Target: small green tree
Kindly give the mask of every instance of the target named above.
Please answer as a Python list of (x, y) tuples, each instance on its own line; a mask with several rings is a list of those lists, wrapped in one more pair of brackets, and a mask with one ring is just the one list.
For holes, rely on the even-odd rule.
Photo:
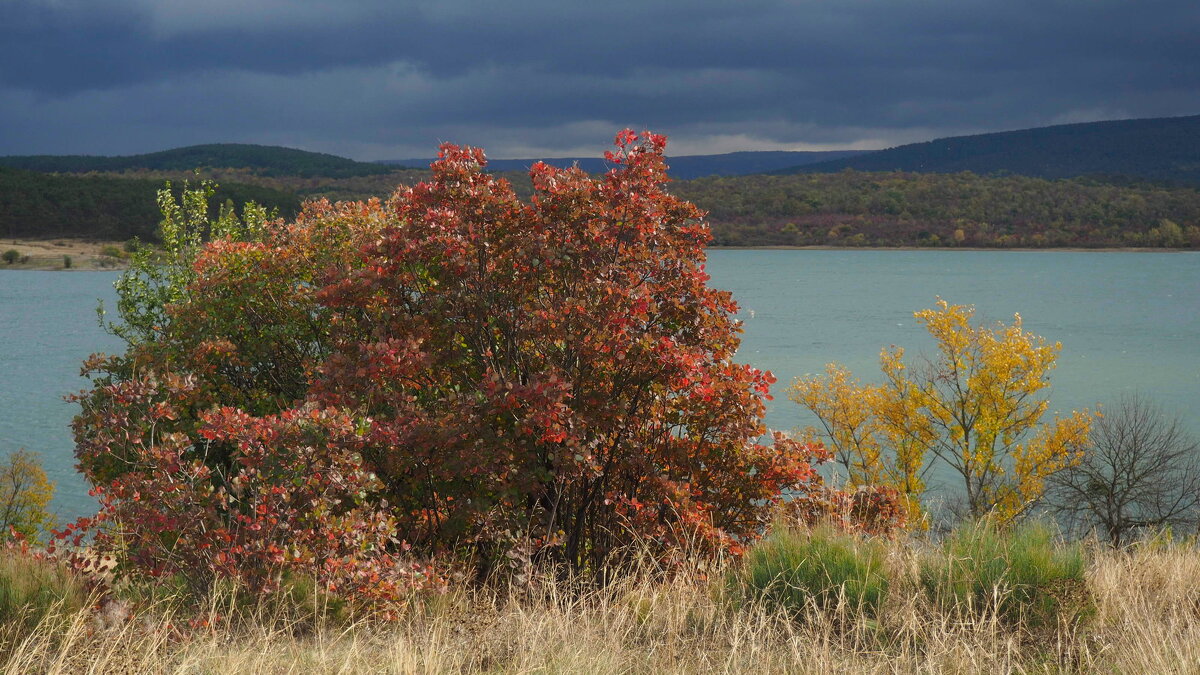
[(3, 261), (10, 265), (16, 262), (20, 259), (20, 253), (15, 249), (9, 249), (2, 254)]
[(49, 480), (37, 455), (22, 449), (9, 454), (0, 465), (0, 527), (4, 533), (14, 531), (30, 540), (37, 540), (55, 524), (54, 518), (47, 508), (54, 492), (54, 483)]

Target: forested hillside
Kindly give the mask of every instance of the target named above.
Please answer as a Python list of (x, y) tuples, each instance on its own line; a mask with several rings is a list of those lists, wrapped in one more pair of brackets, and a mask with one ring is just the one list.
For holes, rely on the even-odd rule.
[(777, 173), (829, 173), (849, 168), (860, 171), (903, 171), (948, 173), (964, 171), (986, 174), (1001, 172), (1048, 178), (1087, 176), (1121, 176), (1183, 184), (1200, 184), (1200, 115), (1184, 117), (1110, 121), (1053, 126), (1006, 132), (946, 138), (905, 145), (853, 157), (795, 167)]
[[(97, 176), (54, 175), (0, 167), (0, 237), (85, 237), (122, 240), (136, 236), (145, 239), (153, 239), (160, 219), (155, 193), (163, 186), (163, 181)], [(229, 200), (239, 207), (249, 200), (280, 210), (281, 215), (293, 216), (301, 203), (295, 194), (264, 187), (235, 183), (221, 184), (212, 200), (215, 206)]]
[[(669, 182), (667, 189), (708, 211), (717, 245), (946, 246), (1024, 247), (1086, 246), (1200, 247), (1200, 192), (1193, 188), (1095, 179), (1050, 180), (1020, 176), (983, 176), (973, 173), (862, 172), (846, 170), (835, 173), (723, 176)], [(122, 240), (134, 236), (152, 238), (159, 218), (154, 193), (167, 179), (177, 184), (200, 175), (222, 185), (215, 201), (257, 201), (292, 215), (306, 199), (355, 200), (390, 196), (398, 185), (411, 185), (429, 177), (429, 170), (366, 165), (341, 158), (280, 148), (209, 145), (121, 159), (125, 168), (97, 173), (95, 158), (45, 158), (44, 167), (91, 169), (89, 174), (43, 173), (0, 168), (0, 236), (81, 236)], [(519, 197), (527, 200), (533, 190), (527, 172), (505, 171), (501, 161), (488, 167), (509, 180)], [(201, 156), (183, 151), (216, 148), (211, 161), (243, 162), (235, 166), (188, 164)], [(352, 172), (363, 165), (378, 173), (358, 175)]]
[(1119, 246), (1200, 247), (1200, 192), (1194, 189), (1151, 186), (1123, 186), (1088, 180), (1048, 180), (1018, 176), (984, 177), (972, 174), (869, 173), (846, 171), (840, 173), (710, 178), (671, 184), (674, 193), (708, 210), (717, 245), (757, 246), (766, 245), (1051, 247), (1062, 246), (1107, 247)]

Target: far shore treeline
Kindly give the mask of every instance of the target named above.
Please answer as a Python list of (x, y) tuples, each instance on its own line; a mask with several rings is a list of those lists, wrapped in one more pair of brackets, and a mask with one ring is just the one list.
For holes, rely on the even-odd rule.
[[(831, 173), (725, 175), (671, 182), (667, 190), (707, 211), (716, 246), (886, 246), (1031, 248), (1054, 247), (1129, 247), (1200, 248), (1200, 191), (1194, 186), (1109, 176), (1050, 179), (1012, 174), (869, 172), (847, 169)], [(305, 200), (326, 198), (332, 201), (387, 198), (399, 184), (410, 185), (428, 178), (428, 170), (390, 167), (290, 149), (259, 146), (200, 146), (125, 158), (51, 157), (0, 157), (0, 237), (127, 239), (153, 240), (159, 218), (154, 194), (168, 179), (179, 189), (185, 180), (212, 179), (219, 185), (212, 204), (256, 202), (286, 218), (294, 217)], [(527, 199), (532, 189), (526, 172), (496, 172), (511, 182), (516, 195)]]
[[(162, 179), (127, 178), (105, 175), (46, 174), (0, 167), (0, 237), (56, 238), (71, 237), (111, 240), (126, 240), (136, 237), (145, 241), (156, 241), (158, 224), (161, 218), (154, 196), (164, 183)], [(299, 210), (300, 200), (296, 194), (268, 187), (231, 182), (221, 184), (212, 198), (214, 207), (229, 201), (239, 206), (247, 202), (254, 202), (279, 211), (280, 216), (293, 217)]]

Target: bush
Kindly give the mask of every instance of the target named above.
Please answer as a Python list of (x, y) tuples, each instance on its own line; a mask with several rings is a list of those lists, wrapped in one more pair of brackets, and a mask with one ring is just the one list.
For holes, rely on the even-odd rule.
[(67, 269), (71, 268), (73, 263), (72, 256), (65, 254), (63, 256), (63, 267)]
[(21, 255), (16, 249), (8, 249), (1, 256), (5, 263), (10, 265), (16, 262), (20, 259)]
[(110, 244), (102, 247), (99, 254), (104, 257), (120, 259), (127, 257), (125, 251), (120, 247)]
[(810, 449), (777, 435), (773, 447), (759, 443), (771, 374), (732, 362), (739, 342), (731, 295), (709, 288), (703, 266), (709, 231), (696, 208), (665, 193), (664, 138), (623, 132), (610, 159), (622, 167), (600, 178), (537, 163), (531, 171), (536, 196), (521, 204), (506, 182), (485, 173), (482, 151), (444, 145), (431, 182), (400, 190), (386, 203), (310, 203), (294, 223), (239, 223), (233, 211), (209, 224), (203, 199), (164, 197), (164, 262), (153, 266), (140, 257), (119, 287), (127, 355), (92, 362), (94, 384), (75, 423), (78, 458), (88, 478), (102, 489), (103, 517), (121, 520), (133, 564), (154, 574), (235, 575), (268, 589), (286, 568), (367, 592), (393, 592), (376, 579), (411, 580), (411, 560), (468, 557), (487, 573), (519, 554), (601, 576), (634, 541), (648, 543), (657, 555), (735, 551), (761, 533), (784, 489), (811, 483)]
[(1085, 615), (1090, 605), (1085, 584), (1086, 560), (1080, 545), (1059, 542), (1053, 529), (1040, 522), (1029, 523), (1013, 530), (999, 529), (990, 520), (961, 526), (944, 541), (940, 552), (925, 557), (921, 564), (920, 581), (928, 597), (942, 609), (984, 617), (994, 615), (1011, 624), (1035, 628), (1055, 627), (1061, 622), (1071, 622)]
[(756, 601), (784, 609), (796, 616), (809, 609), (834, 610), (840, 609), (861, 610), (870, 615), (875, 615), (888, 589), (889, 580), (884, 567), (886, 551), (881, 542), (823, 528), (805, 531), (776, 526), (769, 536), (749, 551), (742, 565), (730, 578), (734, 593), (751, 602)]
[(859, 486), (853, 490), (838, 490), (825, 485), (814, 485), (812, 489), (796, 494), (784, 505), (783, 512), (786, 517), (807, 527), (828, 525), (845, 532), (891, 537), (909, 524), (907, 503), (904, 495), (893, 487)]

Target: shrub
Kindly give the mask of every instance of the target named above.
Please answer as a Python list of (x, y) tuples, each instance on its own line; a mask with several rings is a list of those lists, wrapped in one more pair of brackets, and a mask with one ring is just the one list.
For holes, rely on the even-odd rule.
[(2, 254), (2, 258), (6, 264), (10, 265), (16, 262), (20, 259), (21, 255), (19, 251), (15, 249), (8, 249)]
[(100, 255), (104, 257), (120, 259), (127, 257), (125, 251), (120, 247), (111, 244), (101, 247)]
[(893, 487), (859, 486), (853, 490), (838, 490), (822, 485), (798, 494), (785, 504), (783, 511), (787, 517), (807, 527), (830, 525), (844, 532), (886, 536), (890, 537), (905, 527), (908, 522), (905, 496)]
[(702, 553), (739, 550), (762, 531), (784, 489), (815, 481), (808, 448), (776, 434), (773, 447), (758, 442), (772, 375), (731, 361), (739, 343), (733, 298), (708, 286), (703, 266), (709, 231), (696, 208), (665, 193), (664, 138), (623, 132), (610, 159), (621, 167), (600, 178), (538, 164), (530, 171), (536, 193), (529, 204), (519, 202), (507, 183), (486, 173), (482, 151), (444, 145), (430, 182), (399, 190), (385, 203), (310, 203), (295, 223), (238, 223), (231, 209), (216, 223), (207, 222), (202, 199), (164, 202), (164, 265), (135, 265), (118, 289), (128, 351), (123, 357), (91, 361), (94, 383), (74, 424), (80, 465), (101, 493), (103, 519), (120, 519), (133, 564), (154, 574), (238, 575), (265, 589), (277, 584), (281, 568), (312, 574), (330, 584), (391, 592), (377, 581), (412, 572), (401, 560), (467, 556), (488, 572), (515, 551), (589, 573), (603, 574), (631, 541), (644, 542), (665, 559), (685, 548)]
[(920, 582), (929, 598), (945, 610), (985, 616), (994, 614), (1011, 624), (1020, 624), (1030, 628), (1055, 627), (1062, 621), (1071, 622), (1083, 616), (1090, 606), (1085, 585), (1086, 560), (1080, 545), (1059, 542), (1051, 528), (1040, 522), (1033, 522), (1011, 530), (998, 528), (989, 520), (961, 526), (944, 541), (940, 552), (926, 556), (921, 565)]
[(804, 531), (776, 526), (768, 536), (749, 551), (742, 565), (730, 577), (734, 592), (748, 601), (758, 601), (784, 609), (796, 616), (809, 609), (834, 610), (840, 609), (861, 610), (872, 615), (876, 613), (888, 589), (889, 580), (884, 567), (886, 551), (879, 541), (859, 537), (825, 528)]
[(73, 261), (71, 255), (63, 254), (63, 267), (68, 269), (72, 267)]

